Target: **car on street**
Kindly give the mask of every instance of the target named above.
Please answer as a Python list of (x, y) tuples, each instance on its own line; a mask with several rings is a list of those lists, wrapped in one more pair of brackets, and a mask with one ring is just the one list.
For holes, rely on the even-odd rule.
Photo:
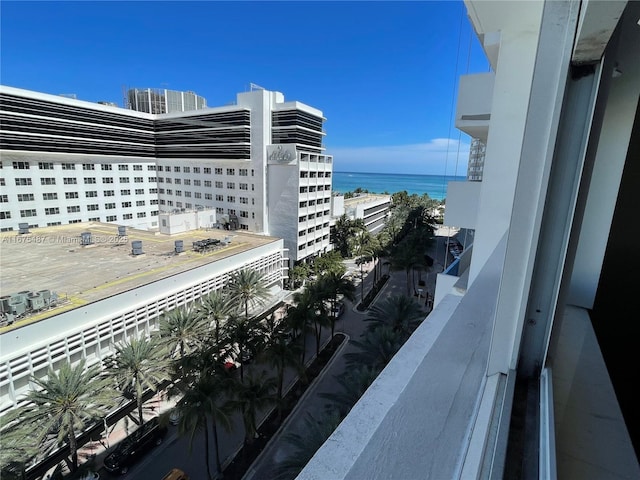
[(164, 480), (189, 480), (189, 478), (187, 474), (183, 471), (182, 470), (177, 468), (173, 468), (161, 479)]
[(161, 444), (167, 432), (167, 426), (159, 424), (157, 416), (145, 423), (119, 443), (112, 452), (107, 455), (104, 460), (104, 466), (106, 470), (112, 473), (118, 473), (122, 474), (126, 473), (131, 465), (145, 453), (154, 446)]

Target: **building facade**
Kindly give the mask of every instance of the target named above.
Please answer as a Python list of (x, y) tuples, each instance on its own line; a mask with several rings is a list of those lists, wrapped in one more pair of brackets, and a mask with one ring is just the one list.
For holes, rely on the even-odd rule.
[(205, 98), (198, 95), (191, 91), (178, 91), (163, 89), (154, 89), (150, 88), (142, 89), (133, 88), (126, 91), (126, 108), (136, 111), (157, 114), (176, 112), (180, 112), (203, 109), (207, 107)]
[(158, 229), (158, 212), (178, 212), (203, 209), (215, 209), (217, 217), (211, 226), (241, 229), (283, 238), (293, 260), (321, 253), (328, 248), (331, 191), (332, 157), (324, 154), (323, 112), (299, 102), (285, 102), (282, 93), (258, 89), (238, 94), (236, 105), (156, 115), (1, 86), (0, 91), (0, 111), (4, 118), (0, 133), (1, 174), (0, 231), (16, 230), (25, 222), (31, 228), (86, 221), (110, 222), (142, 229)]

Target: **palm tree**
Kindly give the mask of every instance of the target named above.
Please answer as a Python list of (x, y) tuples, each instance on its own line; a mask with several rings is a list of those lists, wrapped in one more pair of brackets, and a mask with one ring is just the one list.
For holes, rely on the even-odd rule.
[(338, 296), (341, 295), (346, 299), (350, 301), (355, 301), (355, 287), (351, 281), (344, 278), (340, 275), (335, 273), (329, 273), (319, 278), (318, 283), (320, 284), (318, 288), (324, 292), (329, 296), (331, 304), (331, 313), (330, 317), (331, 329), (331, 337), (334, 337), (335, 324), (337, 320), (336, 307)]
[[(83, 431), (94, 422), (103, 417), (115, 403), (115, 395), (107, 388), (107, 382), (99, 374), (101, 369), (97, 366), (86, 368), (84, 359), (74, 366), (64, 362), (57, 372), (50, 368), (45, 378), (32, 377), (31, 380), (39, 389), (29, 391), (26, 396), (27, 404), (11, 413), (10, 420), (20, 426), (23, 432), (27, 431), (35, 436), (35, 445), (42, 446), (50, 435), (54, 435), (58, 444), (66, 440), (70, 451), (70, 458), (65, 459), (70, 470), (74, 472), (78, 468), (77, 443), (76, 432)], [(5, 445), (3, 440), (3, 451)]]
[(303, 366), (305, 363), (306, 345), (306, 338), (307, 334), (311, 329), (311, 323), (315, 316), (314, 311), (309, 308), (303, 303), (290, 306), (287, 310), (284, 319), (291, 332), (293, 343), (299, 338), (300, 340), (300, 348), (301, 358), (300, 362)]
[(233, 310), (233, 303), (229, 297), (219, 290), (214, 290), (204, 297), (202, 299), (198, 309), (205, 318), (213, 325), (214, 331), (214, 337), (215, 343), (219, 343), (222, 335), (222, 328)]
[(410, 275), (413, 268), (419, 261), (419, 251), (413, 246), (411, 242), (402, 242), (401, 246), (396, 247), (392, 253), (390, 259), (391, 268), (395, 270), (404, 270), (406, 274), (407, 288), (407, 296), (411, 297), (413, 293), (412, 290), (412, 285)]
[(323, 326), (329, 325), (329, 319), (327, 309), (325, 302), (327, 298), (326, 292), (321, 289), (319, 284), (316, 282), (309, 285), (304, 291), (295, 293), (293, 299), (296, 305), (307, 310), (313, 321), (316, 344), (316, 355), (319, 354), (322, 329)]
[(254, 440), (257, 430), (257, 415), (258, 411), (269, 407), (275, 404), (277, 400), (273, 393), (276, 388), (276, 379), (272, 377), (267, 377), (264, 370), (261, 376), (248, 375), (245, 382), (236, 382), (233, 386), (233, 398), (230, 402), (230, 406), (237, 410), (241, 413), (245, 430), (245, 445), (250, 445)]
[(284, 435), (283, 439), (292, 449), (285, 459), (279, 461), (276, 465), (276, 474), (273, 480), (291, 480), (297, 477), (297, 476), (317, 451), (337, 427), (341, 421), (341, 417), (335, 413), (324, 417), (320, 420), (316, 420), (312, 415), (308, 414), (304, 421), (305, 425), (302, 434), (290, 433)]
[(154, 391), (169, 378), (170, 361), (164, 354), (155, 341), (143, 338), (133, 338), (122, 344), (116, 345), (114, 355), (105, 360), (105, 375), (114, 380), (117, 387), (126, 398), (135, 398), (137, 405), (139, 425), (143, 425), (143, 398), (146, 391), (150, 390)]
[(335, 411), (336, 407), (344, 417), (348, 413), (377, 377), (381, 370), (367, 365), (361, 365), (355, 368), (347, 370), (342, 374), (335, 377), (336, 381), (342, 388), (342, 392), (332, 393), (320, 393), (319, 396), (327, 399), (332, 402), (331, 411)]
[(186, 387), (182, 393), (183, 395), (176, 405), (176, 410), (179, 414), (178, 434), (189, 436), (189, 449), (191, 450), (195, 436), (199, 431), (203, 430), (205, 447), (204, 451), (208, 477), (212, 479), (209, 450), (209, 433), (208, 420), (211, 419), (212, 432), (216, 462), (216, 471), (217, 475), (222, 473), (219, 449), (218, 426), (222, 425), (227, 431), (231, 431), (231, 411), (228, 403), (219, 403), (224, 390), (219, 381), (214, 376), (202, 375), (195, 383)]
[(227, 327), (230, 342), (237, 354), (240, 365), (240, 380), (244, 381), (244, 367), (245, 359), (249, 358), (254, 355), (259, 349), (260, 342), (262, 341), (262, 330), (259, 323), (255, 318), (241, 317), (233, 314), (228, 320)]
[(362, 340), (351, 340), (352, 344), (361, 350), (358, 352), (345, 354), (348, 365), (368, 365), (374, 368), (381, 370), (401, 348), (404, 342), (403, 334), (386, 325), (382, 325), (370, 331), (365, 332)]
[(369, 326), (369, 331), (381, 325), (388, 325), (395, 331), (402, 333), (404, 338), (408, 338), (425, 317), (425, 313), (420, 306), (412, 298), (402, 295), (397, 295), (386, 298), (383, 302), (375, 304), (370, 310), (368, 318), (364, 320), (372, 323)]
[(207, 326), (198, 310), (189, 306), (184, 306), (165, 312), (160, 320), (159, 326), (159, 330), (155, 332), (158, 339), (158, 344), (165, 348), (171, 358), (182, 357), (186, 354), (190, 354), (202, 347), (203, 341), (207, 333)]
[(245, 319), (249, 319), (249, 306), (255, 307), (263, 304), (269, 297), (269, 292), (265, 284), (263, 275), (255, 269), (245, 269), (236, 272), (232, 275), (228, 284), (229, 294), (244, 310)]
[(39, 451), (37, 443), (36, 432), (32, 426), (19, 424), (15, 420), (9, 421), (8, 414), (0, 417), (0, 437), (1, 441), (0, 456), (0, 478), (8, 480), (26, 479), (26, 468), (37, 455)]
[(300, 344), (289, 344), (284, 335), (279, 335), (271, 338), (264, 349), (261, 353), (262, 358), (264, 358), (265, 362), (276, 369), (277, 387), (278, 415), (279, 420), (282, 415), (283, 386), (284, 380), (284, 372), (287, 367), (292, 367), (298, 370), (302, 370), (303, 368), (300, 362)]

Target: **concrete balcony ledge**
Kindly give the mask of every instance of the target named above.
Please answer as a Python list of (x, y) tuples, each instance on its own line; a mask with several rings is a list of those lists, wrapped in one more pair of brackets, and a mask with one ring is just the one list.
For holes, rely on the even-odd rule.
[(336, 430), (317, 452), (297, 478), (301, 480), (327, 480), (375, 478), (382, 479), (458, 479), (463, 468), (469, 469), (467, 456), (473, 431), (489, 424), (492, 418), (480, 408), (486, 384), (486, 367), (490, 343), (504, 247), (502, 243), (464, 296), (446, 295), (387, 366)]

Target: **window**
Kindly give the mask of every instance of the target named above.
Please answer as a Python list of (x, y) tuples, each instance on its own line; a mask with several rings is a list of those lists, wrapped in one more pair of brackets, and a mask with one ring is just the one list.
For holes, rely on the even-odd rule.
[(184, 179), (184, 180), (183, 184), (186, 185), (191, 185), (191, 181), (188, 179)]
[(140, 200), (136, 201), (136, 206), (145, 206), (145, 201), (143, 200)]
[(69, 220), (69, 224), (81, 223), (83, 221), (79, 219), (74, 219), (76, 220)]
[(198, 198), (198, 199), (202, 198), (202, 194), (199, 192), (194, 192), (194, 198)]
[(62, 163), (62, 170), (75, 170), (75, 164), (69, 163)]
[(228, 209), (228, 214), (232, 215), (236, 215), (236, 210), (234, 209)]
[(182, 191), (180, 190), (176, 190), (175, 193), (176, 196), (182, 196)]
[(53, 170), (53, 163), (49, 162), (39, 162), (38, 165), (40, 170)]
[(30, 167), (29, 163), (27, 162), (13, 162), (13, 168), (16, 169), (29, 169)]
[(210, 193), (205, 193), (205, 194), (204, 198), (208, 200), (212, 200), (212, 194)]
[(227, 189), (235, 189), (235, 182), (227, 182)]
[(127, 165), (118, 165), (118, 170), (121, 171), (127, 171), (129, 170), (129, 166)]
[(231, 203), (235, 203), (235, 196), (227, 196), (227, 201)]
[(173, 190), (171, 189), (166, 189), (166, 193), (169, 195), (172, 195), (173, 194)]
[(57, 200), (57, 193), (43, 193), (43, 200)]
[(216, 194), (215, 196), (215, 200), (218, 201), (224, 201), (224, 199), (223, 195)]
[(119, 179), (120, 183), (129, 183), (130, 179), (127, 177), (120, 177)]
[(85, 197), (88, 198), (97, 197), (97, 191), (89, 191), (85, 192)]
[(248, 211), (242, 211), (241, 209), (240, 213), (240, 217), (247, 218), (248, 218)]
[(0, 219), (10, 219), (11, 217), (11, 213), (8, 211), (0, 211)]
[(148, 177), (148, 182), (152, 182), (153, 183), (157, 182), (157, 178), (155, 177)]
[(159, 189), (157, 188), (150, 188), (149, 191), (150, 194), (155, 194), (159, 193)]
[(115, 222), (117, 220), (117, 216), (115, 215), (110, 215), (112, 216), (107, 216), (106, 219), (107, 222)]
[(22, 202), (23, 201), (33, 201), (34, 199), (34, 194), (30, 193), (28, 194), (18, 194), (18, 201)]
[(114, 183), (112, 177), (104, 177), (102, 180), (103, 183), (106, 184), (110, 184)]
[[(153, 216), (158, 216), (159, 213), (156, 209), (155, 211), (151, 211), (150, 215)], [(155, 224), (155, 223), (156, 222), (152, 223)]]
[(84, 183), (87, 184), (96, 184), (96, 178), (94, 177), (87, 177), (85, 178), (84, 179)]
[(60, 213), (59, 208), (60, 207), (52, 207), (48, 208), (45, 208), (45, 215), (51, 215), (58, 214)]
[(182, 183), (181, 179), (177, 178), (174, 181), (174, 182), (176, 185), (180, 185)]
[(120, 194), (123, 195), (130, 195), (130, 190), (128, 189), (122, 189), (124, 190), (120, 190)]
[(123, 216), (123, 220), (133, 219), (131, 218), (133, 218), (133, 214), (129, 213), (128, 214), (124, 214)]
[(202, 173), (199, 171), (201, 170), (200, 167), (193, 167), (193, 172), (194, 174), (198, 174)]
[(206, 187), (210, 187), (212, 186), (212, 182), (209, 180), (205, 180), (204, 182), (204, 186)]
[(160, 205), (165, 205), (166, 203), (166, 201), (164, 200), (160, 200)]
[(32, 179), (30, 178), (16, 178), (15, 180), (15, 184), (18, 186), (27, 186), (32, 185)]
[(138, 212), (137, 214), (137, 218), (142, 218), (146, 217), (146, 212)]
[(172, 179), (168, 177), (165, 180), (166, 183), (170, 184), (172, 183)]
[(108, 197), (109, 196), (114, 196), (114, 190), (105, 190), (104, 192), (103, 190), (103, 195)]
[(121, 203), (123, 209), (124, 208), (130, 208), (132, 206), (132, 202), (128, 201)]
[(82, 164), (83, 170), (95, 170), (95, 165), (93, 164)]
[(95, 211), (99, 210), (99, 205), (97, 204), (91, 204), (87, 205), (87, 210), (90, 211)]
[(142, 165), (133, 165), (133, 170), (136, 171), (142, 171), (143, 169)]
[(151, 199), (150, 201), (150, 205), (157, 205), (158, 203), (158, 199)]
[(159, 194), (163, 194), (165, 193), (165, 189), (161, 188), (159, 190), (158, 188), (158, 192)]
[(173, 206), (173, 201), (169, 200), (167, 202), (167, 206)]
[(65, 192), (65, 198), (68, 199), (74, 199), (78, 198), (78, 192)]
[(157, 167), (157, 169), (155, 165), (148, 165), (147, 168), (148, 171), (152, 171), (161, 170), (161, 167)]
[(136, 195), (140, 195), (144, 194), (144, 189), (135, 189), (135, 193)]
[(223, 188), (223, 182), (221, 181), (215, 181), (215, 188)]
[(253, 184), (251, 184), (251, 190), (254, 191), (255, 189), (255, 185)]
[(190, 198), (191, 196), (191, 192), (189, 191), (185, 191), (184, 196)]
[(80, 212), (80, 206), (76, 205), (74, 206), (68, 206), (67, 209), (67, 213), (75, 213)]
[(192, 208), (192, 204), (190, 203), (185, 203), (185, 208), (190, 209)]
[(4, 178), (0, 178), (0, 186), (5, 186), (5, 180)]
[(222, 214), (224, 213), (224, 209), (221, 207), (216, 207), (216, 213), (218, 214)]
[(186, 166), (184, 167), (183, 168), (183, 173), (190, 173), (190, 167)]
[(95, 221), (99, 222), (100, 221), (100, 217), (91, 217), (87, 220), (90, 221)]
[(201, 180), (194, 180), (193, 182), (194, 186), (201, 186)]
[(23, 210), (20, 210), (20, 216), (24, 218), (25, 217), (32, 217), (36, 216), (36, 209), (27, 209)]
[(77, 184), (77, 178), (66, 177), (63, 179), (63, 183), (66, 185), (72, 185)]
[(239, 185), (239, 189), (242, 190), (248, 190), (248, 184), (244, 183), (240, 183)]
[(112, 170), (112, 165), (110, 164), (101, 164), (101, 170), (105, 171), (109, 171)]
[(248, 169), (241, 168), (240, 170), (239, 168), (239, 175), (242, 176), (247, 176), (248, 174)]
[(106, 203), (105, 205), (105, 209), (114, 209), (116, 208), (116, 204), (114, 203)]
[(5, 194), (1, 195), (0, 196), (0, 203), (8, 203), (8, 195), (3, 195)]
[(61, 222), (57, 221), (59, 222), (49, 222), (48, 221), (47, 226), (56, 226), (61, 225)]
[(181, 170), (182, 169), (178, 166), (174, 166), (173, 169), (174, 172), (180, 172)]
[(228, 175), (235, 175), (235, 169), (233, 168), (227, 168), (226, 173)]
[(248, 204), (248, 198), (246, 197), (239, 197), (239, 202), (242, 204)]
[(134, 177), (134, 182), (137, 183), (142, 183), (144, 182), (144, 178), (142, 177)]
[(215, 170), (215, 174), (217, 175), (221, 175), (223, 173), (223, 169), (221, 168), (216, 167)]
[(157, 183), (164, 183), (164, 177), (158, 177), (157, 179)]
[(210, 167), (204, 167), (203, 169), (203, 173), (206, 174), (211, 174), (211, 170), (212, 171)]
[(182, 207), (182, 202), (178, 201), (176, 203), (176, 207), (178, 207), (178, 208)]

